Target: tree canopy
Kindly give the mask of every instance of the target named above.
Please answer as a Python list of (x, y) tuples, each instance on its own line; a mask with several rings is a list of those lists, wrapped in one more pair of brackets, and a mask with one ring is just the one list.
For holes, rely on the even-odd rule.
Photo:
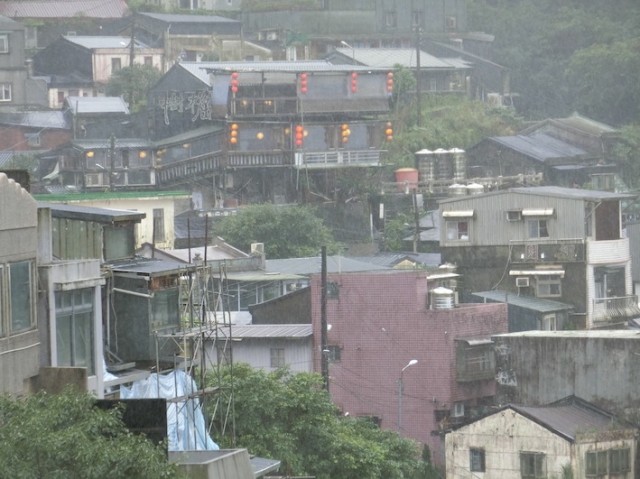
[(640, 28), (640, 10), (634, 0), (613, 0), (605, 2), (598, 0), (468, 0), (469, 30), (484, 31), (495, 35), (493, 60), (511, 69), (512, 91), (521, 95), (518, 109), (529, 119), (563, 116), (576, 111), (616, 126), (639, 121), (638, 100), (640, 93), (640, 84), (634, 81), (639, 72), (637, 55), (630, 55), (637, 47)]
[[(357, 477), (372, 479), (411, 479), (437, 477), (431, 465), (420, 459), (419, 447), (413, 441), (401, 438), (394, 432), (381, 430), (369, 420), (341, 416), (322, 386), (322, 379), (318, 374), (310, 373), (291, 374), (285, 370), (270, 372), (254, 369), (245, 364), (236, 364), (233, 368), (233, 380), (229, 369), (224, 369), (220, 375), (211, 374), (208, 378), (208, 386), (219, 386), (223, 390), (229, 390), (233, 381), (237, 446), (246, 448), (253, 454), (282, 460), (281, 473), (291, 475), (312, 475), (320, 479), (350, 479)], [(221, 437), (213, 435), (222, 447), (230, 447), (232, 439), (230, 435)]]
[(114, 96), (122, 96), (129, 104), (129, 108), (134, 112), (140, 111), (146, 106), (147, 100), (147, 94), (149, 90), (161, 77), (161, 72), (152, 66), (135, 64), (131, 67), (124, 67), (114, 73), (109, 80), (106, 90), (107, 95)]
[(41, 393), (18, 400), (0, 396), (0, 469), (2, 477), (27, 478), (65, 478), (102, 479), (106, 477), (117, 478), (173, 478), (180, 477), (175, 466), (168, 463), (163, 449), (142, 436), (131, 434), (124, 425), (118, 409), (105, 410), (94, 407), (94, 398), (87, 394), (68, 391), (59, 395)]
[(322, 246), (326, 246), (329, 253), (334, 253), (338, 251), (339, 245), (334, 239), (331, 232), (314, 213), (312, 208), (305, 206), (278, 206), (270, 204), (244, 206), (239, 210), (238, 214), (224, 218), (213, 227), (214, 233), (236, 247), (244, 251), (249, 251), (252, 243), (263, 243), (267, 258), (272, 259), (317, 256), (320, 252)]

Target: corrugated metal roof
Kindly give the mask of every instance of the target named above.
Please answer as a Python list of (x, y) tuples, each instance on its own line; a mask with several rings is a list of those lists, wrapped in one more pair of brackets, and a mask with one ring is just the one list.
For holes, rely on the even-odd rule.
[(85, 97), (71, 96), (66, 98), (66, 102), (73, 113), (74, 114), (101, 113), (118, 113), (129, 114), (129, 109), (125, 101), (120, 97)]
[[(105, 139), (72, 140), (72, 144), (73, 146), (83, 150), (96, 149), (103, 149), (110, 148), (110, 140), (107, 138)], [(116, 138), (115, 145), (118, 148), (135, 148), (152, 149), (152, 143), (148, 140), (135, 138), (131, 139), (123, 138)]]
[(13, 125), (25, 127), (42, 128), (50, 128), (67, 129), (71, 127), (66, 121), (63, 111), (39, 111), (17, 112), (8, 112), (0, 113), (0, 124), (7, 125)]
[(221, 16), (211, 15), (199, 15), (181, 14), (141, 12), (140, 11), (139, 16), (145, 16), (169, 23), (233, 23), (237, 24), (241, 23), (240, 21)]
[(67, 218), (72, 219), (81, 219), (105, 223), (112, 223), (120, 221), (141, 221), (147, 214), (129, 210), (120, 210), (116, 209), (75, 205), (71, 205), (38, 201), (38, 207), (51, 209), (51, 213), (53, 217)]
[[(231, 331), (231, 335), (234, 339), (255, 338), (287, 338), (291, 339), (296, 338), (304, 339), (312, 336), (312, 325), (310, 324), (257, 324), (241, 325), (232, 327)], [(222, 327), (223, 330), (229, 331), (229, 327)]]
[(578, 403), (573, 401), (573, 403), (554, 405), (543, 407), (528, 407), (511, 405), (510, 408), (528, 418), (542, 425), (573, 442), (579, 432), (610, 430), (614, 423), (612, 416)]
[(304, 60), (302, 61), (281, 61), (229, 62), (201, 62), (202, 65), (211, 70), (216, 70), (224, 72), (230, 72), (234, 71), (243, 72), (289, 72), (293, 73), (300, 72), (331, 72), (342, 71), (346, 72), (357, 71), (370, 71), (372, 67), (351, 65), (336, 65), (324, 60)]
[(536, 160), (543, 162), (551, 159), (585, 157), (589, 156), (589, 153), (582, 149), (543, 133), (535, 133), (531, 135), (519, 135), (513, 136), (491, 137), (490, 140), (507, 147)]
[[(266, 273), (272, 273), (277, 272), (286, 274), (307, 275), (321, 272), (321, 256), (316, 257), (299, 258), (283, 259), (266, 260)], [(357, 260), (342, 256), (327, 256), (327, 271), (330, 273), (338, 273), (359, 272), (383, 270), (391, 270), (391, 268)]]
[[(405, 48), (344, 48), (340, 47), (335, 51), (346, 57), (351, 58), (362, 65), (370, 67), (393, 69), (395, 65), (400, 65), (407, 68), (417, 68), (417, 54), (415, 49)], [(445, 59), (440, 59), (421, 50), (420, 55), (420, 64), (421, 68), (430, 69), (445, 69), (449, 70), (462, 68), (467, 69), (471, 67), (469, 63), (461, 59), (451, 62)]]
[(112, 191), (80, 193), (56, 194), (40, 194), (32, 195), (39, 201), (64, 203), (69, 202), (79, 203), (83, 201), (102, 201), (122, 199), (152, 199), (170, 197), (170, 198), (183, 199), (190, 198), (190, 193), (183, 191)]
[(627, 193), (618, 193), (605, 191), (591, 190), (576, 188), (570, 188), (554, 186), (539, 186), (535, 187), (519, 187), (511, 188), (507, 191), (543, 196), (548, 196), (564, 198), (573, 198), (583, 200), (591, 201), (632, 199), (637, 197), (637, 194)]
[[(71, 35), (67, 36), (63, 36), (64, 39), (70, 42), (88, 49), (93, 49), (104, 48), (115, 49), (130, 48), (131, 38), (124, 36), (80, 36)], [(136, 40), (134, 43), (134, 48), (150, 48), (146, 45)]]
[(128, 7), (125, 0), (52, 0), (30, 1), (21, 0), (17, 1), (4, 1), (0, 2), (0, 15), (12, 18), (65, 18), (76, 17), (99, 18), (122, 18), (129, 12)]
[(558, 311), (571, 310), (575, 308), (571, 305), (556, 301), (536, 297), (519, 295), (515, 293), (510, 293), (501, 291), (494, 291), (474, 292), (473, 295), (479, 298), (497, 302), (501, 302), (542, 313), (546, 313)]
[(545, 339), (552, 338), (560, 338), (573, 340), (592, 339), (621, 339), (636, 340), (640, 341), (640, 331), (636, 330), (578, 330), (556, 331), (549, 331), (535, 330), (519, 332), (499, 334), (494, 335), (493, 337), (502, 337), (507, 338), (514, 337), (521, 337)]
[(150, 276), (184, 272), (195, 270), (195, 266), (186, 264), (181, 262), (138, 257), (110, 263), (111, 267), (114, 272), (131, 273)]

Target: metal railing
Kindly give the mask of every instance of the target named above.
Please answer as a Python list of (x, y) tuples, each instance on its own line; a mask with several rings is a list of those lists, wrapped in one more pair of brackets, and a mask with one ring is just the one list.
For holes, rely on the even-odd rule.
[(640, 308), (638, 305), (638, 298), (635, 294), (628, 296), (599, 298), (593, 299), (592, 310), (592, 320), (595, 322), (603, 322), (616, 321), (636, 315), (640, 315)]

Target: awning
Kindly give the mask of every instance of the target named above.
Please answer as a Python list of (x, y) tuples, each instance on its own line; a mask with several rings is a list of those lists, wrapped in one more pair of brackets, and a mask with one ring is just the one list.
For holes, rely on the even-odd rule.
[(475, 346), (488, 345), (493, 343), (492, 339), (490, 338), (456, 338), (455, 341), (460, 341), (464, 342), (469, 346)]
[(562, 269), (553, 269), (542, 269), (520, 270), (510, 270), (509, 273), (510, 276), (530, 276), (528, 275), (540, 276), (547, 275), (564, 277), (565, 271)]
[(52, 172), (48, 174), (41, 179), (45, 180), (52, 180), (56, 179), (59, 175), (60, 173), (59, 162), (56, 162), (56, 164)]
[(551, 216), (555, 213), (553, 208), (541, 208), (539, 209), (523, 209), (521, 213), (523, 217), (524, 216)]
[(469, 218), (473, 217), (474, 213), (474, 210), (448, 210), (442, 212), (442, 216), (445, 218)]

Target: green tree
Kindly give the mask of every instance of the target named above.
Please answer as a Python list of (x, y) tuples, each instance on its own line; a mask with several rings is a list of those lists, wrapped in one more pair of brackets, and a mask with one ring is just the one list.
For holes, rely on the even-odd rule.
[(285, 206), (281, 207), (271, 204), (249, 205), (241, 209), (237, 215), (226, 217), (214, 226), (214, 233), (241, 250), (248, 251), (252, 243), (258, 242), (264, 244), (266, 256), (271, 259), (315, 256), (319, 254), (322, 246), (326, 246), (328, 253), (332, 254), (339, 251), (339, 245), (334, 239), (331, 232), (314, 213), (312, 208), (305, 206)]
[(29, 478), (65, 478), (102, 479), (106, 477), (119, 478), (174, 478), (179, 477), (176, 467), (168, 463), (163, 450), (142, 436), (131, 434), (124, 426), (118, 409), (104, 410), (95, 407), (93, 398), (87, 394), (68, 391), (57, 396), (41, 393), (19, 400), (4, 397), (0, 397), (0, 469), (2, 477)]
[(624, 182), (627, 188), (635, 189), (640, 188), (640, 124), (634, 124), (622, 128), (621, 133), (621, 139), (614, 148), (614, 153), (618, 163), (621, 172), (620, 177)]
[[(252, 368), (245, 364), (235, 364), (233, 371), (233, 387), (236, 416), (235, 420), (237, 446), (247, 448), (251, 453), (282, 460), (281, 473), (292, 475), (313, 475), (320, 479), (351, 479), (355, 477), (365, 477), (369, 479), (412, 479), (436, 477), (434, 469), (427, 463), (421, 460), (417, 444), (409, 440), (400, 438), (396, 433), (379, 429), (368, 420), (343, 417), (332, 403), (328, 394), (322, 387), (322, 380), (319, 375), (311, 373), (290, 374), (286, 369), (269, 373)], [(230, 390), (232, 379), (228, 368), (219, 375), (209, 375), (209, 386), (217, 386), (224, 390)], [(231, 445), (231, 438), (227, 436), (214, 436), (223, 447)], [(220, 430), (222, 425), (214, 423)]]
[(129, 104), (129, 108), (134, 112), (142, 111), (147, 103), (147, 94), (149, 90), (161, 77), (161, 72), (155, 68), (149, 65), (140, 65), (136, 64), (131, 67), (126, 67), (122, 68), (113, 74), (109, 80), (106, 90), (107, 95), (112, 96), (122, 96)]

